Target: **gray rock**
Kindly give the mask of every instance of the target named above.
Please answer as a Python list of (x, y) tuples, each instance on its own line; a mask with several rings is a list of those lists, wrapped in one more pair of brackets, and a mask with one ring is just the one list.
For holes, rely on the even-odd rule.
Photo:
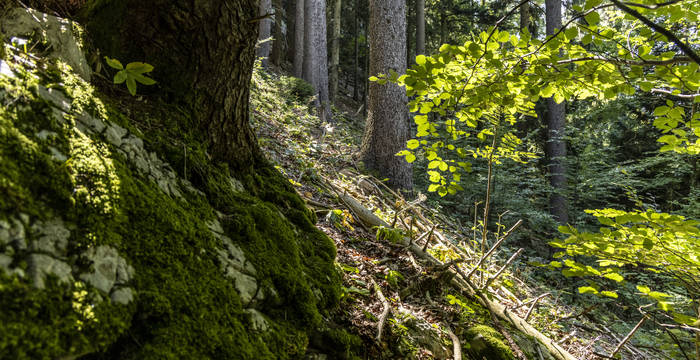
[(57, 133), (55, 132), (44, 129), (34, 135), (38, 138), (42, 140), (46, 140), (50, 137), (53, 137), (57, 135)]
[(244, 312), (248, 314), (250, 318), (253, 330), (258, 331), (265, 331), (269, 329), (269, 325), (267, 320), (262, 313), (255, 309), (245, 309)]
[(73, 277), (71, 273), (71, 267), (66, 263), (44, 254), (32, 254), (27, 257), (28, 271), (31, 280), (36, 288), (43, 289), (45, 286), (45, 282), (46, 276), (51, 275), (57, 276), (60, 282), (71, 283), (73, 282)]
[(262, 294), (257, 294), (258, 296), (256, 298), (256, 293), (258, 289), (257, 281), (254, 277), (250, 276), (229, 268), (228, 270), (232, 270), (225, 275), (233, 279), (235, 288), (239, 294), (242, 304), (248, 304), (255, 298), (261, 301)]
[(64, 162), (69, 158), (64, 154), (62, 153), (54, 147), (53, 146), (49, 146), (49, 149), (51, 153), (51, 156), (56, 160), (60, 162)]
[(8, 222), (4, 220), (0, 220), (0, 245), (3, 245), (10, 242), (11, 241), (10, 236), (10, 231), (11, 227), (9, 223)]
[(245, 189), (242, 183), (238, 180), (232, 177), (229, 177), (229, 182), (234, 192), (243, 192), (246, 190)]
[(10, 264), (11, 264), (13, 260), (12, 257), (9, 256), (5, 254), (0, 253), (0, 268), (1, 268), (8, 272), (12, 269), (10, 269)]
[(212, 230), (212, 234), (223, 241), (224, 248), (217, 250), (223, 269), (227, 269), (229, 266), (240, 272), (254, 276), (256, 274), (256, 270), (252, 264), (246, 259), (242, 249), (240, 247), (233, 243), (231, 239)]
[(35, 10), (17, 7), (7, 12), (0, 20), (0, 33), (2, 33), (7, 37), (27, 37), (33, 34), (41, 34), (44, 41), (48, 43), (47, 48), (51, 49), (50, 58), (60, 59), (69, 65), (84, 79), (89, 81), (92, 72), (76, 38), (77, 37), (73, 30), (75, 24), (68, 20), (41, 13)]
[(37, 90), (38, 96), (48, 102), (53, 106), (64, 112), (69, 112), (71, 107), (71, 103), (66, 95), (62, 91), (54, 89), (48, 89), (42, 85), (38, 85)]
[(110, 297), (111, 301), (116, 303), (125, 305), (132, 301), (134, 297), (132, 288), (118, 288), (111, 293)]
[(94, 117), (93, 117), (86, 113), (83, 113), (78, 117), (79, 121), (89, 128), (97, 133), (101, 133), (107, 128), (104, 122)]
[(66, 249), (70, 235), (70, 231), (65, 226), (63, 222), (60, 218), (55, 218), (47, 221), (37, 221), (31, 228), (31, 232), (35, 240), (31, 241), (30, 246), (30, 250), (47, 252), (56, 256), (62, 256)]
[(18, 250), (23, 250), (27, 248), (25, 228), (23, 222), (15, 218), (11, 220), (12, 224), (9, 230), (9, 242), (13, 244)]
[(118, 147), (123, 143), (122, 138), (127, 134), (127, 130), (116, 124), (112, 124), (106, 129), (105, 134), (107, 141), (114, 145)]
[(86, 251), (83, 255), (92, 261), (93, 268), (91, 272), (80, 275), (80, 279), (90, 284), (96, 288), (108, 294), (116, 283), (124, 284), (132, 278), (134, 271), (132, 267), (121, 257), (115, 249), (104, 245), (100, 246), (91, 248)]

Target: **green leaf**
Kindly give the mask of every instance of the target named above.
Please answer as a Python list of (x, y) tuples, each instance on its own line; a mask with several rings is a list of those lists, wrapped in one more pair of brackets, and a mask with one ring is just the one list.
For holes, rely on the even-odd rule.
[(586, 286), (582, 287), (579, 287), (578, 289), (579, 293), (583, 294), (590, 293), (594, 294), (598, 294), (598, 290), (590, 286)]
[(600, 294), (604, 296), (614, 298), (618, 298), (618, 294), (616, 292), (610, 291), (601, 291)]
[(408, 163), (411, 163), (415, 161), (416, 160), (416, 156), (412, 153), (407, 153), (409, 154), (405, 155), (405, 158)]
[(584, 17), (586, 21), (589, 25), (596, 25), (599, 23), (600, 19), (600, 15), (596, 12), (592, 12), (590, 13)]
[(131, 77), (127, 77), (126, 82), (126, 84), (130, 94), (133, 96), (135, 96), (137, 87), (135, 80)]
[(105, 60), (109, 66), (113, 68), (118, 70), (122, 70), (123, 68), (123, 66), (119, 60), (110, 58), (106, 56), (105, 55)]
[(420, 145), (419, 141), (415, 139), (412, 139), (407, 141), (407, 148), (410, 149), (415, 149), (419, 147)]
[(153, 71), (154, 67), (151, 65), (146, 63), (140, 62), (132, 62), (128, 64), (127, 63), (126, 70), (135, 74), (141, 74)]
[(416, 58), (416, 64), (420, 65), (424, 65), (426, 62), (426, 56), (424, 55), (418, 55)]
[(617, 282), (620, 282), (624, 280), (624, 277), (621, 275), (617, 273), (606, 273), (608, 274), (604, 274), (603, 277), (613, 280)]
[(641, 285), (637, 285), (636, 287), (638, 291), (639, 291), (644, 294), (649, 294), (650, 290), (651, 291), (649, 287)]
[(138, 82), (144, 85), (153, 85), (157, 82), (151, 78), (148, 77), (140, 74), (133, 74), (134, 79)]
[(120, 84), (124, 82), (127, 78), (127, 74), (126, 71), (123, 70), (116, 73), (113, 80), (114, 84)]

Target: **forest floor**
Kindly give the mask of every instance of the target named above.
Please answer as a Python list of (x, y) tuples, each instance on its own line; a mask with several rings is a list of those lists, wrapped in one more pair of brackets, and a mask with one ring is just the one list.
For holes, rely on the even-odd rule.
[[(345, 95), (336, 100), (333, 124), (321, 124), (318, 118), (310, 113), (309, 100), (299, 96), (300, 86), (292, 78), (272, 72), (257, 70), (254, 76), (252, 101), (253, 123), (260, 144), (269, 158), (289, 180), (318, 216), (317, 226), (336, 242), (338, 267), (343, 277), (343, 304), (333, 317), (335, 324), (362, 338), (363, 344), (353, 350), (368, 359), (389, 358), (453, 358), (453, 339), (458, 338), (465, 358), (473, 358), (481, 346), (478, 342), (487, 335), (478, 333), (480, 323), (496, 328), (496, 343), (506, 344), (515, 358), (547, 359), (552, 357), (539, 347), (527, 348), (520, 333), (504, 321), (498, 321), (473, 298), (450, 287), (448, 269), (452, 266), (469, 273), (480, 257), (480, 250), (471, 239), (472, 234), (466, 233), (450, 217), (428, 206), (419, 188), (409, 199), (388, 189), (381, 181), (358, 170), (358, 164), (353, 156), (359, 149), (364, 125), (360, 104)], [(589, 309), (567, 305), (560, 300), (553, 286), (535, 282), (526, 275), (505, 266), (505, 271), (482, 293), (517, 314), (578, 359), (601, 359), (603, 354), (611, 354), (625, 334), (609, 330), (611, 325), (590, 317)], [(495, 274), (515, 251), (500, 248), (471, 279), (478, 286)], [(357, 211), (342, 200), (348, 195), (398, 230), (371, 228), (359, 220)], [(447, 266), (432, 266), (417, 258), (404, 246), (392, 241), (397, 234), (409, 238)], [(620, 349), (624, 359), (648, 359), (665, 358), (653, 349), (633, 345), (631, 341)], [(514, 259), (523, 264), (527, 259)]]

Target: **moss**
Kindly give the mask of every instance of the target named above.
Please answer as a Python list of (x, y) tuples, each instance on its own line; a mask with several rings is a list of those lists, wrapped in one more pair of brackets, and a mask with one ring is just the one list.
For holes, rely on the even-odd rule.
[[(238, 192), (231, 187), (230, 172), (225, 166), (209, 162), (201, 136), (186, 112), (162, 103), (152, 112), (145, 112), (141, 103), (121, 104), (105, 98), (58, 63), (47, 71), (36, 74), (22, 73), (18, 79), (0, 78), (0, 99), (12, 104), (0, 108), (0, 220), (26, 213), (33, 221), (60, 216), (72, 231), (66, 256), (74, 270), (89, 268), (78, 255), (90, 246), (110, 245), (135, 268), (135, 277), (129, 285), (137, 291), (135, 301), (126, 306), (112, 304), (102, 292), (81, 283), (67, 284), (50, 279), (42, 291), (31, 286), (27, 278), (11, 277), (0, 271), (0, 358), (37, 359), (88, 353), (80, 359), (287, 359), (303, 357), (311, 336), (327, 339), (345, 353), (357, 346), (356, 339), (340, 331), (317, 331), (328, 311), (337, 305), (340, 295), (340, 280), (333, 264), (336, 250), (331, 240), (314, 226), (316, 219), (283, 176), (265, 161), (247, 173), (234, 174), (247, 191)], [(38, 83), (63, 89), (71, 100), (72, 112), (84, 111), (117, 123), (137, 134), (142, 127), (147, 150), (156, 152), (206, 195), (184, 192), (184, 200), (166, 195), (154, 182), (139, 175), (128, 161), (98, 135), (80, 132), (72, 116), (58, 113), (36, 95)], [(269, 331), (257, 333), (250, 330), (252, 324), (232, 282), (223, 276), (216, 251), (222, 244), (211, 233), (206, 224), (221, 213), (227, 235), (240, 245), (257, 270), (257, 279), (266, 289), (266, 300), (257, 308), (271, 319)], [(67, 156), (67, 162), (53, 157), (51, 148)], [(45, 129), (53, 134), (41, 140), (36, 134)], [(136, 125), (130, 122), (137, 116), (145, 121)], [(18, 253), (18, 264), (26, 254)], [(57, 122), (56, 114), (66, 119)]]
[(497, 360), (506, 360), (515, 359), (511, 349), (503, 342), (502, 335), (492, 328), (485, 325), (477, 325), (468, 329), (465, 334), (467, 341), (465, 348), (470, 355), (476, 359)]

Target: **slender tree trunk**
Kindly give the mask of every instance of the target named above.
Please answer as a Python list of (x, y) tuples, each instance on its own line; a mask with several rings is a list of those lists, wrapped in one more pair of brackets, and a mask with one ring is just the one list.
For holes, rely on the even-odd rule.
[(406, 0), (407, 10), (407, 15), (406, 19), (407, 29), (406, 43), (407, 51), (407, 66), (412, 65), (416, 56), (415, 47), (415, 30), (416, 24), (414, 16), (415, 16), (415, 0)]
[(283, 25), (285, 21), (285, 13), (282, 6), (282, 0), (273, 0), (273, 6), (275, 15), (274, 18), (274, 41), (272, 46), (271, 61), (274, 65), (278, 66), (281, 64), (284, 52), (285, 46), (286, 38), (283, 32)]
[(359, 86), (360, 82), (359, 65), (359, 26), (359, 17), (358, 13), (359, 5), (359, 0), (355, 0), (354, 19), (354, 51), (353, 74), (353, 98), (355, 101), (359, 100)]
[[(269, 64), (269, 58), (271, 50), (271, 45), (270, 38), (271, 34), (272, 20), (270, 17), (266, 17), (258, 22), (259, 26), (258, 46), (255, 57), (262, 58), (262, 65), (266, 68)], [(260, 0), (259, 5), (259, 15), (262, 16), (273, 13), (271, 0)]]
[(316, 83), (314, 84), (319, 96), (320, 105), (319, 114), (322, 121), (327, 122), (333, 121), (330, 106), (329, 83), (327, 43), (326, 5), (326, 0), (311, 0), (315, 2), (314, 11), (314, 41), (315, 55), (313, 59)]
[(425, 42), (425, 0), (416, 0), (416, 54), (418, 55), (426, 53)]
[[(258, 26), (252, 26), (247, 22), (258, 16), (258, 3), (254, 0), (240, 0), (235, 2), (205, 1), (196, 4), (188, 0), (115, 0), (101, 2), (92, 8), (83, 21), (95, 42), (100, 44), (105, 55), (121, 59), (137, 59), (152, 64), (155, 68), (153, 77), (159, 80), (160, 88), (158, 95), (191, 111), (194, 125), (199, 127), (208, 140), (209, 154), (219, 161), (229, 163), (231, 170), (246, 170), (262, 158), (249, 122), (249, 91), (255, 53), (255, 43), (258, 36)], [(108, 27), (96, 19), (114, 18), (118, 25)], [(120, 3), (119, 8), (128, 8), (128, 13), (114, 15), (115, 3)]]
[(342, 0), (334, 0), (333, 19), (333, 29), (331, 53), (330, 91), (330, 100), (334, 101), (338, 92), (339, 70), (340, 45), (341, 27), (341, 22)]
[[(367, 168), (378, 172), (381, 178), (387, 177), (389, 185), (396, 188), (412, 189), (412, 173), (410, 164), (395, 155), (399, 151), (404, 149), (409, 136), (409, 125), (407, 113), (407, 100), (404, 89), (392, 83), (381, 85), (373, 81), (369, 88), (369, 103), (368, 116), (360, 156)], [(388, 74), (391, 69), (401, 74), (406, 72), (406, 11), (405, 0), (370, 0), (370, 75)]]
[[(566, 188), (566, 170), (565, 161), (567, 152), (565, 138), (565, 103), (557, 104), (553, 98), (546, 99), (547, 107), (548, 140), (546, 146), (549, 164), (550, 182), (554, 192), (550, 195), (550, 212), (558, 223), (565, 225), (568, 221), (567, 201), (565, 196)], [(561, 7), (561, 0), (546, 0), (546, 29), (547, 35), (551, 35), (562, 26)]]
[(306, 34), (306, 24), (305, 20), (306, 8), (306, 0), (296, 0), (295, 17), (295, 36), (294, 45), (295, 49), (294, 62), (294, 75), (299, 78), (303, 78), (304, 61), (304, 57), (306, 50), (305, 40)]
[(523, 31), (527, 28), (529, 32), (530, 24), (530, 6), (529, 2), (526, 2), (520, 6), (520, 25), (519, 27), (521, 31)]
[(294, 63), (295, 49), (296, 21), (296, 0), (286, 0), (285, 14), (286, 34), (286, 41), (287, 45), (286, 52), (286, 60), (293, 64)]

